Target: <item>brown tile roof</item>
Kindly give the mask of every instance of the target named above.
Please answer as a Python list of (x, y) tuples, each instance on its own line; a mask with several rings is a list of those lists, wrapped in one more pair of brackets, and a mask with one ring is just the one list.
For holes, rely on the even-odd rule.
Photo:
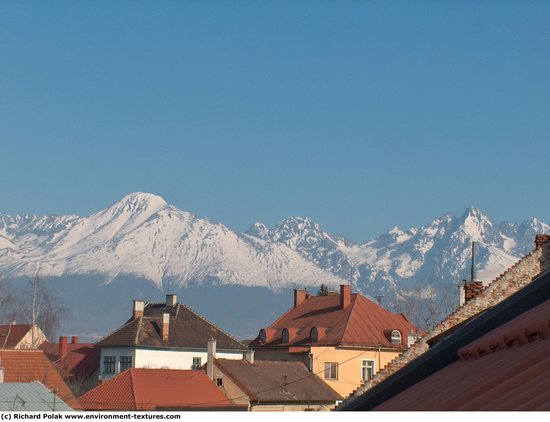
[(525, 410), (546, 411), (550, 410), (550, 300), (547, 301), (463, 347), (458, 352), (458, 360), (380, 405), (373, 410), (442, 411), (448, 410), (477, 411)]
[[(359, 294), (351, 294), (351, 304), (345, 308), (340, 308), (340, 295), (316, 296), (310, 297), (297, 306), (290, 309), (266, 329), (267, 335), (267, 340), (265, 344), (261, 344), (258, 337), (251, 342), (251, 346), (255, 348), (279, 346), (283, 347), (308, 345), (325, 346), (381, 346), (400, 349), (406, 349), (407, 335), (412, 332), (418, 332), (423, 333), (423, 331), (408, 321), (404, 315), (392, 313)], [(401, 344), (391, 344), (391, 332), (394, 328), (400, 331), (402, 340)], [(311, 343), (310, 332), (313, 327), (317, 328), (319, 338), (316, 343)], [(290, 332), (290, 343), (282, 343), (282, 332), (286, 327)]]
[(23, 338), (31, 329), (33, 325), (27, 324), (13, 324), (11, 325), (0, 325), (0, 349), (10, 349), (16, 347)]
[[(286, 403), (296, 402), (301, 403), (309, 402), (314, 403), (324, 402), (333, 403), (343, 398), (322, 380), (310, 372), (304, 364), (300, 362), (257, 360), (252, 364), (245, 360), (216, 359), (215, 363), (217, 368), (238, 385), (243, 392), (250, 397), (251, 401)], [(285, 381), (283, 375), (286, 375), (286, 388)]]
[[(130, 319), (120, 328), (98, 342), (96, 346), (132, 346), (190, 348), (206, 348), (209, 338), (216, 338), (218, 350), (247, 350), (247, 347), (183, 304), (177, 303), (173, 306), (168, 306), (164, 303), (149, 303), (145, 305), (144, 315), (136, 319)], [(160, 332), (163, 313), (170, 313), (169, 338), (167, 342), (163, 341)]]
[(4, 382), (28, 382), (39, 381), (52, 391), (55, 391), (58, 396), (73, 409), (81, 409), (79, 402), (75, 399), (74, 395), (65, 383), (60, 375), (42, 351), (34, 350), (0, 350), (0, 363), (4, 370)]
[(81, 396), (79, 400), (85, 410), (111, 410), (116, 411), (139, 410), (153, 410), (161, 408), (196, 410), (232, 407), (231, 403), (211, 380), (201, 371), (157, 369), (129, 369)]

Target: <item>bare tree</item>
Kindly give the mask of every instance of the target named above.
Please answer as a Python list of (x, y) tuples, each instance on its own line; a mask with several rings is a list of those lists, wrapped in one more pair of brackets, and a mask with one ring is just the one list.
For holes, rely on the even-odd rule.
[(414, 323), (427, 331), (431, 329), (441, 321), (458, 307), (458, 286), (452, 283), (443, 283), (426, 282), (416, 284), (412, 290), (403, 294), (391, 304), (392, 310), (403, 313)]
[(40, 277), (36, 276), (28, 282), (24, 288), (15, 289), (11, 284), (2, 283), (4, 292), (0, 292), (1, 316), (3, 320), (9, 319), (9, 322), (16, 320), (21, 323), (25, 323), (38, 326), (46, 336), (48, 338), (54, 338), (58, 330), (63, 319), (68, 316), (68, 309), (61, 302), (55, 292), (48, 286), (46, 281)]

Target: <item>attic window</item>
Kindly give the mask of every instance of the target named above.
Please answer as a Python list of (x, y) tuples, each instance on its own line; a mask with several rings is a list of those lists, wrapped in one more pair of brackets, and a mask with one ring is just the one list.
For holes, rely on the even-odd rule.
[(402, 340), (401, 334), (399, 330), (393, 330), (391, 333), (391, 343), (394, 344), (401, 344)]
[(265, 344), (266, 342), (266, 333), (265, 329), (261, 329), (259, 333), (259, 341), (261, 344)]
[(310, 340), (313, 344), (314, 343), (318, 342), (318, 331), (316, 327), (313, 327), (310, 332)]
[(288, 329), (284, 328), (282, 332), (282, 343), (289, 343), (289, 333)]

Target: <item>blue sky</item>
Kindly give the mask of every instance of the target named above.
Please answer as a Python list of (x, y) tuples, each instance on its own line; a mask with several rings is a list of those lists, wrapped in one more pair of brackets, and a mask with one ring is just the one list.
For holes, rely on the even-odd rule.
[(174, 205), (242, 231), (257, 220), (271, 225), (288, 216), (311, 216), (327, 230), (361, 241), (397, 225), (403, 228), (422, 225), (447, 212), (459, 215), (470, 205), (476, 205), (495, 220), (521, 221), (533, 215), (550, 223), (547, 166), (550, 147), (550, 3), (541, 1), (106, 1), (0, 2), (0, 214), (70, 214), (88, 215), (135, 191), (156, 193)]

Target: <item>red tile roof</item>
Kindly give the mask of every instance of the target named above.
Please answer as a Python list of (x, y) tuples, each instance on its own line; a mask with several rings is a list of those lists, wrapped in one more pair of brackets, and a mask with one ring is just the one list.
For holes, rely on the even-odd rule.
[(233, 407), (231, 403), (211, 380), (201, 371), (157, 369), (129, 369), (86, 393), (79, 399), (84, 410), (111, 410), (115, 411), (169, 409), (196, 410), (213, 409), (219, 408), (223, 409)]
[(23, 338), (31, 329), (33, 325), (27, 324), (13, 324), (11, 325), (0, 325), (0, 349), (10, 349), (16, 347)]
[[(261, 344), (258, 337), (251, 342), (251, 346), (255, 348), (279, 346), (283, 347), (308, 345), (327, 346), (381, 346), (390, 348), (405, 349), (407, 345), (407, 334), (423, 331), (408, 321), (404, 315), (393, 313), (385, 309), (359, 294), (351, 294), (351, 304), (342, 310), (340, 303), (340, 295), (317, 296), (309, 297), (299, 305), (290, 309), (266, 329), (267, 339), (265, 344)], [(391, 342), (391, 330), (400, 330), (402, 343), (396, 345)], [(282, 329), (289, 329), (290, 339), (289, 343), (282, 343)], [(310, 339), (311, 329), (315, 327), (318, 332), (318, 341), (313, 344)]]
[(220, 371), (238, 385), (241, 390), (250, 397), (251, 401), (285, 403), (303, 403), (307, 402), (316, 403), (334, 403), (343, 398), (322, 380), (313, 374), (308, 369), (302, 362), (257, 360), (252, 364), (245, 360), (216, 359), (215, 364)]
[(95, 347), (93, 343), (66, 343), (67, 351), (65, 355), (61, 357), (59, 355), (59, 343), (52, 343), (46, 342), (40, 347), (45, 353), (49, 360), (53, 362), (55, 367), (64, 379), (69, 379), (84, 380), (89, 379), (100, 366), (100, 348)]
[(520, 411), (525, 410), (546, 411), (550, 410), (550, 300), (546, 301), (461, 348), (458, 352), (459, 359), (378, 406), (374, 410), (412, 411), (447, 410), (489, 410), (493, 411), (508, 410)]
[(73, 409), (81, 409), (80, 405), (69, 388), (65, 383), (60, 375), (42, 351), (34, 350), (0, 350), (0, 366), (4, 368), (4, 382), (28, 382), (39, 381), (52, 391), (55, 391), (58, 396)]
[[(136, 319), (130, 319), (120, 328), (99, 341), (96, 345), (101, 347), (106, 346), (131, 346), (191, 348), (205, 348), (210, 338), (216, 338), (218, 350), (233, 350), (246, 351), (247, 347), (183, 304), (177, 303), (173, 306), (168, 306), (164, 303), (148, 303), (145, 307), (143, 316)], [(170, 313), (169, 332), (168, 342), (163, 341), (160, 331), (163, 313)]]

